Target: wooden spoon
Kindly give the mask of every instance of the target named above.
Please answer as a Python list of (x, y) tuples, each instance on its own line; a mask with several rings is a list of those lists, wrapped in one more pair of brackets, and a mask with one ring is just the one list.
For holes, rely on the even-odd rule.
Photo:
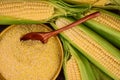
[(100, 15), (100, 12), (95, 12), (82, 18), (68, 25), (57, 30), (56, 30), (49, 32), (31, 32), (24, 35), (21, 39), (22, 40), (30, 40), (28, 39), (33, 40), (39, 40), (43, 43), (46, 43), (50, 37), (54, 36), (55, 35), (56, 35), (61, 32), (69, 29), (75, 26), (88, 20), (98, 16)]

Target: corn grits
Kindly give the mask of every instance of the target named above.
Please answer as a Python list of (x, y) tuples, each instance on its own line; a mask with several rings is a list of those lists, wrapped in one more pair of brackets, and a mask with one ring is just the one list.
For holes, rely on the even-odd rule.
[(42, 25), (13, 25), (1, 33), (0, 40), (0, 72), (3, 77), (7, 80), (51, 80), (55, 79), (59, 72), (61, 67), (62, 59), (63, 55), (61, 54), (63, 53), (62, 48), (60, 42), (57, 37), (54, 37), (50, 38), (46, 44), (43, 44), (42, 42), (35, 40), (20, 41), (20, 37), (21, 37), (25, 34), (31, 32), (45, 32), (50, 31), (48, 27), (47, 29), (47, 26), (40, 24)]

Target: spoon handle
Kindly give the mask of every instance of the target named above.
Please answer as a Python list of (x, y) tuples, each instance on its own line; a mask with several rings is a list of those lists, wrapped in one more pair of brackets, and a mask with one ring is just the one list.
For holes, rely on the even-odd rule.
[(82, 18), (66, 26), (54, 31), (52, 31), (52, 35), (50, 36), (56, 35), (61, 32), (69, 29), (78, 25), (79, 24), (84, 22), (88, 20), (96, 17), (100, 15), (100, 12), (95, 12)]

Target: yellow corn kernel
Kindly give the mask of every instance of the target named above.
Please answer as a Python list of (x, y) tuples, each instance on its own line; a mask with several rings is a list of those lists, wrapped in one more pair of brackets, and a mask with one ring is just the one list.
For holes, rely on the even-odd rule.
[(12, 1), (14, 2), (10, 1), (1, 1), (0, 4), (0, 16), (4, 16), (16, 18), (21, 19), (26, 19), (30, 20), (28, 19), (33, 20), (42, 20), (50, 18), (53, 14), (54, 12), (54, 7), (48, 3), (44, 1), (33, 1), (35, 2), (29, 1)]
[(71, 58), (67, 61), (66, 68), (67, 79), (70, 80), (82, 80), (81, 77), (80, 70), (78, 66), (77, 62), (73, 56), (71, 56)]
[[(92, 19), (102, 24), (107, 26), (108, 27), (117, 31), (120, 31), (120, 19), (119, 19), (115, 16), (110, 15), (109, 13), (101, 12), (101, 15), (95, 18)], [(92, 11), (89, 13), (88, 13), (89, 15)]]
[(110, 26), (108, 27), (114, 29), (118, 31), (120, 31), (120, 20), (116, 19), (115, 17), (108, 14), (102, 13), (100, 17), (99, 15), (96, 19), (95, 17), (94, 20), (105, 25), (106, 25)]

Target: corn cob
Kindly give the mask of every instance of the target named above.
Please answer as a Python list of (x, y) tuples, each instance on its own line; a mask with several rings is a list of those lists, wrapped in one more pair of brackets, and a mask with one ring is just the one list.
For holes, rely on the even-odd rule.
[[(60, 0), (61, 1), (51, 0), (47, 0), (49, 1), (44, 0), (38, 1), (40, 0), (34, 0), (36, 1), (30, 0), (31, 1), (27, 0), (15, 0), (13, 1), (5, 0), (0, 2), (0, 24), (23, 24), (30, 23), (28, 24), (38, 23), (36, 24), (41, 23), (47, 23), (47, 21), (49, 21), (54, 18), (58, 16), (65, 15), (69, 14), (74, 15), (73, 13), (76, 12), (82, 12), (87, 10), (90, 6), (86, 5), (83, 5), (79, 7), (78, 6), (74, 6), (66, 4)], [(81, 10), (78, 9), (82, 8), (81, 9)]]
[(88, 60), (82, 55), (81, 54), (80, 52), (79, 52), (75, 49), (65, 40), (61, 37), (63, 43), (65, 55), (63, 65), (64, 72), (66, 80), (96, 80), (94, 75), (92, 71), (92, 69), (90, 65)]
[(98, 1), (96, 0), (63, 0), (66, 2), (74, 4), (79, 4), (83, 3), (92, 4)]
[(79, 5), (84, 4), (84, 3), (87, 4), (91, 5), (91, 7), (99, 8), (111, 10), (120, 10), (120, 0), (64, 0), (65, 2)]
[(80, 71), (77, 63), (73, 56), (72, 56), (68, 62), (67, 60), (66, 67), (65, 73), (66, 75), (65, 78), (66, 76), (66, 80), (82, 80), (81, 77)]
[(67, 45), (65, 45), (65, 41), (61, 36), (61, 39), (63, 43), (64, 47), (63, 45), (64, 49), (64, 54), (63, 67), (65, 78), (65, 80), (77, 80), (75, 79), (81, 80), (81, 76), (79, 68), (77, 62), (73, 56), (71, 54), (69, 49)]
[(109, 0), (100, 0), (96, 1), (93, 5), (94, 6), (103, 6), (109, 3)]
[[(77, 26), (73, 28), (63, 32), (63, 33), (60, 34), (67, 40), (75, 47), (80, 51), (93, 63), (103, 71), (114, 79), (115, 79), (119, 80), (120, 78), (120, 51), (112, 45), (107, 41), (98, 35), (94, 32), (89, 29), (85, 26), (81, 24), (82, 25)], [(51, 23), (52, 26), (56, 29), (57, 29), (64, 26), (69, 24), (74, 21), (74, 20), (67, 18), (58, 18), (55, 23)]]
[[(96, 32), (109, 41), (113, 44), (120, 49), (120, 16), (109, 12), (107, 11), (99, 10), (101, 13), (101, 15), (97, 17), (92, 20), (90, 20), (84, 23), (86, 26), (90, 28)], [(87, 13), (88, 14), (92, 12), (96, 11), (98, 10), (94, 10)]]
[(0, 2), (0, 15), (12, 17), (23, 19), (27, 19), (30, 20), (28, 19), (35, 20), (42, 20), (47, 19), (53, 15), (54, 11), (54, 7), (47, 3), (48, 2), (42, 1), (40, 2)]
[(12, 1), (14, 2), (10, 1), (1, 1), (0, 4), (0, 15), (1, 17), (5, 17), (6, 19), (6, 17), (20, 20), (20, 19), (27, 20), (34, 20), (39, 21), (47, 19), (51, 17), (54, 13), (54, 7), (49, 3), (45, 1), (34, 2), (30, 1), (29, 2), (27, 1)]
[(94, 6), (103, 6), (109, 3), (111, 1), (107, 0), (63, 0), (69, 3), (76, 4), (84, 4), (82, 3), (88, 4), (92, 4)]
[(64, 62), (63, 66), (66, 79), (67, 80), (112, 80), (112, 78), (108, 76), (100, 70), (94, 65), (89, 61), (88, 61), (86, 57), (81, 54), (82, 53), (77, 50), (72, 46), (65, 40), (61, 37), (60, 38), (62, 39), (63, 45), (65, 51), (64, 51), (65, 53), (64, 60), (63, 64)]

